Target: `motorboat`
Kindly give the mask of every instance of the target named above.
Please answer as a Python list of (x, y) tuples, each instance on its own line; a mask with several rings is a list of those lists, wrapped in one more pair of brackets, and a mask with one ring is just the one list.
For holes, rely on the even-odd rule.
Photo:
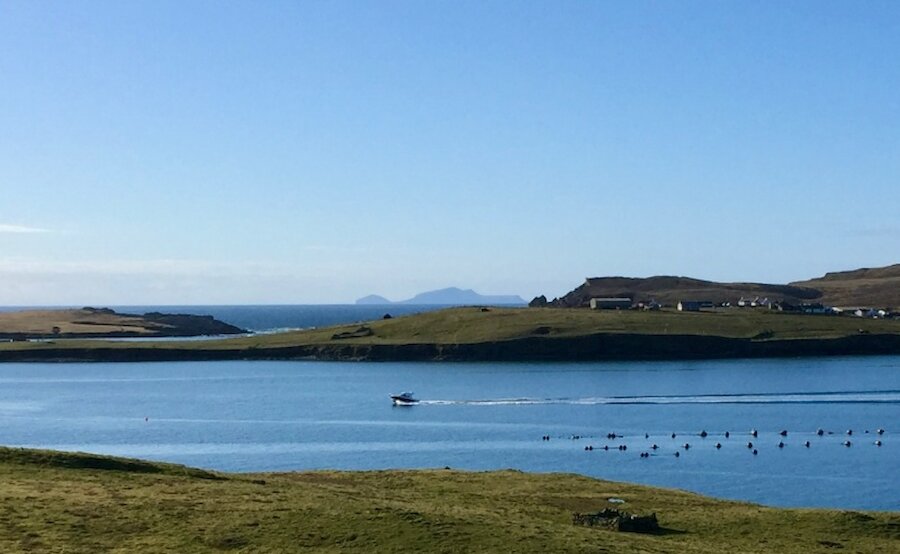
[(414, 405), (420, 401), (415, 398), (413, 392), (403, 392), (399, 394), (391, 395), (391, 398), (394, 406), (409, 406)]

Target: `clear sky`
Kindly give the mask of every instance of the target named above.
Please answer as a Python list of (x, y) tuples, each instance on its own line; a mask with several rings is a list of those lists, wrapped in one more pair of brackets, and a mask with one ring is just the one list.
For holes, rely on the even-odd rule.
[(424, 290), (457, 285), (487, 294), (562, 295), (588, 276), (673, 274), (720, 280), (787, 282), (836, 270), (900, 263), (900, 2), (821, 1), (765, 2), (355, 1), (278, 2), (166, 1), (49, 2), (0, 0), (0, 305), (274, 303), (344, 303), (373, 292), (398, 300)]

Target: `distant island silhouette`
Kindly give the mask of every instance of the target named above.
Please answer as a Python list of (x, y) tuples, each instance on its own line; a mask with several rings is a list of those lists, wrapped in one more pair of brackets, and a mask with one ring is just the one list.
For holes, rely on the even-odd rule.
[(455, 287), (447, 288), (420, 293), (409, 299), (395, 302), (378, 295), (369, 295), (355, 301), (356, 305), (384, 305), (399, 304), (422, 305), (508, 305), (525, 305), (526, 301), (518, 295), (482, 295), (471, 289), (462, 289)]

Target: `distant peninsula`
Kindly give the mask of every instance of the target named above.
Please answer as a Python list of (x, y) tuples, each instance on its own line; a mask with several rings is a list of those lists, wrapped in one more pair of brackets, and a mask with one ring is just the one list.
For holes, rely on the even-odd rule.
[(181, 314), (168, 314), (153, 312), (140, 315), (136, 314), (118, 313), (108, 308), (85, 307), (80, 309), (26, 310), (0, 313), (0, 340), (10, 340), (125, 337), (145, 337), (149, 338), (202, 336), (243, 334), (247, 331), (208, 316)]
[(355, 301), (356, 305), (389, 305), (393, 304), (414, 305), (474, 306), (498, 306), (525, 305), (526, 301), (518, 295), (482, 295), (471, 289), (462, 289), (455, 287), (450, 287), (421, 293), (409, 299), (395, 302), (378, 295), (369, 295)]

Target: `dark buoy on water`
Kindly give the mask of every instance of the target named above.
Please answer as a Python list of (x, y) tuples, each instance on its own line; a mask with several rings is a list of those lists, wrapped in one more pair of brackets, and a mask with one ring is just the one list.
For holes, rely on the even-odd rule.
[(781, 440), (778, 444), (778, 448), (784, 448), (785, 445)]
[(680, 457), (680, 452), (678, 451), (677, 450), (674, 454), (675, 458)]
[(820, 428), (816, 431), (816, 434), (819, 436), (823, 436), (824, 434), (824, 430)]
[(673, 432), (671, 435), (672, 440), (673, 439), (676, 438), (676, 433)]
[(810, 441), (806, 440), (808, 441), (805, 441), (804, 446), (807, 448), (811, 447), (810, 446)]
[(852, 429), (848, 429), (846, 433), (848, 436), (852, 436), (853, 432)]
[(727, 430), (724, 435), (726, 439), (730, 437), (730, 434)]
[(758, 431), (756, 429), (752, 429), (750, 433), (753, 437), (757, 437), (758, 435)]
[(885, 431), (883, 428), (880, 428), (876, 430), (876, 433), (879, 435), (883, 435)]
[(651, 447), (652, 450), (657, 450), (659, 447), (655, 444), (654, 443)]
[(877, 440), (874, 442), (875, 446), (879, 446), (878, 447), (882, 446), (882, 442), (881, 440)]
[(699, 435), (702, 438), (706, 438), (708, 435), (708, 433), (704, 430), (702, 430)]
[(752, 455), (757, 455), (758, 453), (757, 449), (753, 449), (752, 453), (754, 454)]
[(754, 448), (753, 447), (753, 443), (752, 442), (748, 442), (747, 444), (747, 448), (750, 449)]
[(716, 449), (720, 449), (722, 447), (721, 443), (717, 442), (715, 446)]
[(783, 430), (779, 433), (781, 437), (786, 437), (788, 434), (787, 430)]
[(850, 447), (852, 445), (851, 441), (847, 440), (842, 443), (845, 447)]

